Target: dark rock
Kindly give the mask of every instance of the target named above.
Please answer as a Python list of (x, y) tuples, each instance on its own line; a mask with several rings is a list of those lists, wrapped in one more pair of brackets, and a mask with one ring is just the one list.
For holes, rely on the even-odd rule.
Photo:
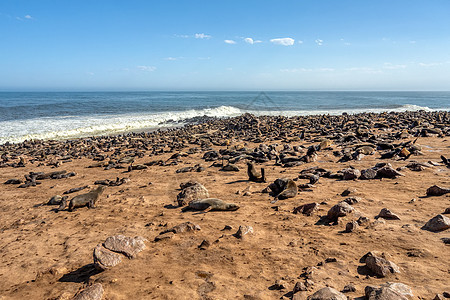
[(426, 194), (428, 196), (441, 196), (445, 194), (450, 193), (450, 189), (448, 188), (443, 188), (436, 185), (434, 185), (427, 189)]
[(165, 232), (167, 233), (163, 233), (155, 237), (154, 241), (156, 242), (164, 240), (171, 239), (174, 235), (174, 233), (172, 232)]
[(376, 178), (377, 174), (377, 171), (371, 168), (369, 169), (367, 169), (361, 170), (361, 175), (359, 179), (364, 180), (368, 180)]
[(389, 220), (400, 220), (400, 219), (396, 214), (392, 213), (389, 209), (385, 208), (383, 208), (378, 215), (377, 218), (383, 218)]
[(365, 289), (365, 295), (367, 300), (407, 300), (408, 298), (404, 296), (400, 293), (388, 287), (384, 287), (366, 286)]
[(203, 240), (201, 244), (197, 247), (201, 250), (205, 250), (210, 246), (210, 242), (207, 240)]
[(376, 275), (380, 277), (385, 277), (390, 274), (393, 273), (399, 273), (400, 271), (397, 265), (396, 265), (392, 262), (382, 257), (377, 256), (373, 253), (369, 253), (365, 259), (366, 267), (370, 270)]
[(354, 212), (354, 208), (347, 203), (345, 202), (340, 202), (332, 207), (328, 212), (327, 214), (327, 218), (332, 221), (335, 221), (340, 217), (346, 216), (347, 214), (352, 212), (353, 210)]
[(350, 232), (354, 232), (359, 226), (358, 222), (356, 221), (352, 221), (348, 223), (347, 222), (345, 232), (350, 233)]
[(380, 178), (388, 178), (392, 179), (400, 176), (404, 176), (403, 174), (394, 169), (390, 166), (385, 166), (377, 170), (377, 177)]
[(313, 203), (306, 204), (296, 207), (293, 212), (295, 214), (301, 213), (305, 215), (309, 216), (315, 211), (319, 209), (320, 204), (315, 202)]
[(361, 174), (361, 172), (357, 169), (348, 168), (343, 170), (342, 169), (343, 176), (342, 180), (354, 180), (359, 178)]
[(356, 290), (355, 286), (353, 284), (349, 284), (345, 286), (342, 291), (344, 293), (355, 292)]
[(432, 231), (433, 232), (442, 231), (447, 229), (450, 228), (450, 218), (447, 217), (441, 214), (439, 214), (428, 221), (422, 228), (424, 230)]

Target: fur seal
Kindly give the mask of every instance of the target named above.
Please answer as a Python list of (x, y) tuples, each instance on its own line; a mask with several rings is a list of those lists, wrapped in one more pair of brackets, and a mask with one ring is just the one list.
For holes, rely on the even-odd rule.
[(231, 203), (227, 203), (222, 200), (215, 198), (206, 198), (208, 199), (204, 199), (194, 200), (190, 202), (189, 203), (187, 207), (183, 209), (183, 211), (192, 210), (199, 210), (214, 211), (212, 210), (219, 211), (234, 211), (240, 208), (239, 207), (239, 206), (235, 204)]
[(78, 195), (73, 198), (70, 200), (68, 210), (71, 212), (74, 208), (78, 208), (86, 206), (89, 208), (94, 208), (96, 202), (106, 187), (102, 185), (91, 191), (85, 194)]
[(252, 162), (248, 162), (247, 165), (248, 165), (247, 174), (248, 172), (249, 181), (258, 182), (266, 182), (266, 180), (264, 168), (261, 168), (261, 174), (258, 173), (253, 163)]

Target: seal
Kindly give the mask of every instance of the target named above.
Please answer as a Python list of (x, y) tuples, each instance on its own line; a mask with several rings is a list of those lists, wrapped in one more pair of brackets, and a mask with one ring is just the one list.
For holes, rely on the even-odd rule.
[(194, 200), (190, 202), (189, 202), (188, 206), (183, 209), (183, 211), (192, 210), (214, 211), (235, 211), (240, 208), (239, 207), (238, 205), (231, 203), (227, 203), (222, 200), (215, 198), (208, 198), (204, 199)]
[(73, 198), (70, 200), (68, 210), (72, 212), (74, 208), (78, 208), (86, 206), (89, 208), (94, 208), (96, 202), (106, 187), (102, 185), (91, 191), (85, 194), (78, 195)]
[(296, 196), (298, 192), (298, 188), (296, 184), (293, 180), (289, 179), (283, 191), (276, 196), (276, 199), (283, 200), (289, 198), (291, 198)]
[(247, 171), (249, 179), (249, 181), (258, 182), (266, 182), (265, 173), (264, 168), (261, 168), (261, 174), (258, 173), (253, 163), (252, 162), (248, 162), (247, 165), (248, 166)]

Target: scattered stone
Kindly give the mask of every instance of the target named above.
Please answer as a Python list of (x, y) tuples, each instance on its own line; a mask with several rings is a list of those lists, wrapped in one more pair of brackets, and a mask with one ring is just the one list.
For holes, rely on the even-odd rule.
[(315, 202), (313, 203), (305, 204), (294, 208), (293, 213), (296, 214), (302, 213), (303, 214), (308, 216), (312, 215), (313, 212), (317, 211), (320, 205), (320, 204)]
[(377, 177), (380, 178), (388, 178), (392, 179), (396, 178), (400, 176), (404, 176), (405, 175), (401, 173), (396, 170), (390, 166), (388, 165), (385, 166), (377, 170)]
[(238, 231), (233, 235), (237, 238), (241, 239), (246, 235), (250, 233), (253, 233), (254, 231), (252, 226), (242, 225), (240, 225)]
[(445, 194), (450, 193), (450, 189), (448, 188), (443, 188), (436, 185), (434, 185), (427, 189), (426, 194), (428, 196), (441, 196)]
[(352, 221), (348, 223), (347, 222), (345, 232), (350, 233), (350, 232), (354, 232), (359, 226), (358, 222), (356, 221)]
[(359, 178), (361, 174), (361, 172), (357, 169), (348, 168), (343, 170), (342, 169), (343, 176), (343, 180), (354, 180)]
[(447, 207), (445, 211), (444, 210), (443, 214), (450, 214), (450, 207)]
[(100, 270), (105, 270), (115, 266), (121, 262), (123, 257), (119, 254), (111, 251), (103, 247), (104, 246), (100, 243), (94, 248), (93, 255), (94, 263), (96, 268)]
[(387, 287), (401, 294), (406, 297), (414, 297), (412, 290), (409, 286), (402, 283), (387, 282), (383, 284), (382, 283), (381, 287)]
[(353, 188), (348, 188), (342, 192), (341, 195), (341, 196), (345, 197), (351, 194), (355, 194), (357, 191), (357, 189)]
[(274, 284), (271, 287), (271, 289), (276, 290), (282, 290), (287, 288), (287, 283), (283, 280), (276, 280)]
[(170, 239), (174, 236), (174, 232), (168, 232), (160, 234), (154, 238), (155, 242), (161, 241), (164, 240)]
[(160, 233), (160, 234), (164, 234), (169, 232), (173, 232), (175, 234), (193, 231), (197, 231), (201, 230), (201, 227), (200, 226), (195, 224), (188, 221), (177, 225)]
[(398, 273), (400, 272), (399, 267), (392, 262), (382, 257), (376, 256), (374, 253), (370, 252), (366, 255), (365, 261), (366, 265), (366, 267), (379, 277), (385, 277), (390, 274), (393, 273)]
[(122, 253), (128, 257), (133, 258), (140, 252), (145, 249), (145, 242), (144, 244), (145, 239), (141, 237), (137, 237), (133, 238), (120, 235), (108, 237), (104, 243), (104, 247), (112, 251)]
[(201, 184), (195, 181), (192, 185), (191, 183), (193, 182), (187, 182), (189, 183), (182, 184), (182, 190), (177, 196), (177, 200), (179, 207), (184, 206), (190, 202), (194, 200), (209, 198), (209, 193), (207, 189)]
[(307, 291), (307, 289), (304, 283), (302, 282), (296, 282), (295, 287), (294, 285), (293, 292), (294, 294), (300, 291)]
[(329, 287), (325, 287), (317, 291), (312, 295), (307, 298), (307, 300), (347, 300), (346, 296), (340, 292), (334, 289)]
[(446, 245), (450, 244), (450, 238), (444, 238), (446, 237), (440, 239), (445, 243), (443, 244), (447, 244)]
[(361, 170), (361, 175), (359, 179), (364, 180), (368, 180), (375, 179), (377, 175), (377, 171), (371, 168), (363, 170)]
[(203, 240), (201, 244), (197, 247), (201, 250), (205, 250), (210, 246), (210, 242), (207, 240)]
[(355, 210), (354, 209), (354, 208), (347, 203), (345, 202), (340, 202), (332, 207), (328, 212), (327, 214), (327, 218), (331, 221), (337, 221), (339, 217), (341, 217), (345, 216)]
[(354, 291), (356, 291), (356, 287), (352, 284), (350, 284), (352, 283), (348, 284), (345, 286), (344, 287), (342, 291), (342, 293), (356, 292)]
[(407, 300), (408, 298), (404, 296), (400, 293), (388, 287), (384, 287), (366, 286), (365, 289), (365, 295), (367, 300)]
[(441, 214), (439, 214), (428, 221), (422, 228), (424, 230), (432, 231), (433, 232), (442, 231), (447, 229), (450, 228), (450, 218), (447, 217)]
[(349, 197), (343, 200), (343, 201), (351, 205), (354, 204), (355, 204), (361, 201), (362, 199), (359, 197)]
[(104, 291), (102, 286), (100, 283), (96, 283), (86, 288), (74, 297), (73, 300), (101, 300), (103, 296)]
[(223, 171), (227, 171), (238, 172), (240, 171), (239, 167), (233, 164), (229, 164), (224, 166), (220, 169)]
[(385, 208), (383, 208), (380, 212), (376, 218), (381, 218), (389, 220), (400, 220), (400, 219), (396, 214), (392, 213), (389, 209)]

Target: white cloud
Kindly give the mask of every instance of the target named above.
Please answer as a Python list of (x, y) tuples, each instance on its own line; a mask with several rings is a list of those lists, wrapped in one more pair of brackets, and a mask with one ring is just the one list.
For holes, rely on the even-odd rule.
[(211, 35), (209, 35), (202, 33), (197, 33), (193, 36), (197, 39), (207, 39), (211, 38)]
[(187, 35), (180, 35), (176, 34), (173, 36), (180, 38), (188, 38), (191, 36)]
[(248, 37), (243, 39), (245, 40), (244, 41), (249, 44), (253, 44), (262, 43), (262, 41), (260, 40), (255, 40), (252, 38)]
[(402, 64), (396, 65), (395, 65), (391, 63), (384, 63), (383, 68), (386, 69), (391, 70), (400, 69), (404, 69), (408, 66), (404, 65), (400, 65)]
[(441, 65), (443, 63), (419, 63), (419, 66), (424, 67), (432, 67)]
[(315, 42), (318, 46), (322, 46), (323, 44), (323, 40), (319, 39), (316, 39)]
[(274, 44), (286, 46), (290, 46), (294, 44), (295, 40), (291, 38), (277, 38), (275, 39), (271, 39), (270, 42)]
[(244, 41), (249, 44), (254, 44), (254, 40), (251, 38), (245, 38)]
[(233, 40), (224, 40), (225, 43), (230, 44), (235, 44), (237, 43)]
[(24, 18), (27, 19), (33, 19), (33, 17), (29, 15), (25, 15)]
[(164, 60), (173, 61), (175, 61), (179, 59), (180, 58), (174, 57), (168, 57), (164, 58)]
[(298, 41), (299, 44), (303, 44), (304, 42), (301, 40)]
[(138, 69), (142, 71), (152, 72), (156, 70), (156, 67), (152, 66), (137, 66)]

